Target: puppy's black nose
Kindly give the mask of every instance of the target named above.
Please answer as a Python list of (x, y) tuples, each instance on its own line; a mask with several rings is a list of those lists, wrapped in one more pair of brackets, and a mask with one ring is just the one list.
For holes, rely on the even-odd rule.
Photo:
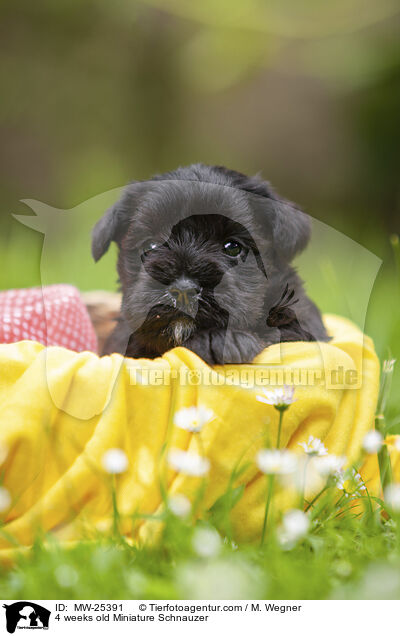
[(168, 289), (168, 293), (175, 307), (183, 310), (187, 309), (191, 310), (195, 305), (199, 297), (201, 290), (202, 289), (189, 279), (181, 278), (173, 282)]

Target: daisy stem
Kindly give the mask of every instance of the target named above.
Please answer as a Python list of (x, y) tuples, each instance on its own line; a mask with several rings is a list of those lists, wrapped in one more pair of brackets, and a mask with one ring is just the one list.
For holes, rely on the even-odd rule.
[(281, 432), (282, 426), (283, 416), (284, 412), (283, 409), (279, 409), (279, 417), (278, 430), (277, 437), (276, 448), (279, 449), (280, 445)]
[(314, 504), (320, 497), (329, 487), (327, 483), (315, 496), (307, 505), (305, 509), (305, 512), (307, 512)]
[[(325, 496), (321, 499), (319, 501), (313, 508), (310, 513), (310, 519), (318, 519), (323, 511), (326, 509), (331, 509), (332, 505), (332, 497), (330, 491), (330, 486), (325, 489)], [(321, 491), (320, 496), (323, 491)]]
[[(381, 377), (381, 382), (375, 419), (375, 427), (385, 439), (386, 435), (385, 413), (388, 401), (390, 395), (394, 368), (394, 360), (390, 361), (385, 361), (383, 367)], [(378, 460), (382, 492), (393, 480), (392, 469), (389, 451), (386, 445), (384, 443), (378, 453)]]
[(337, 513), (342, 511), (346, 509), (344, 508), (340, 508), (342, 501), (346, 499), (346, 495), (344, 494), (343, 493), (335, 503), (335, 508), (331, 514), (330, 513), (324, 522), (328, 522), (333, 519), (336, 518)]
[(116, 489), (116, 475), (114, 474), (112, 475), (111, 488), (112, 501), (113, 515), (113, 530), (114, 536), (119, 536), (119, 514), (117, 502)]
[(306, 477), (309, 460), (309, 456), (307, 455), (304, 466), (303, 476), (302, 491), (300, 495), (300, 500), (299, 504), (300, 510), (304, 508), (305, 497), (306, 483)]
[(393, 482), (393, 477), (391, 461), (389, 452), (386, 444), (382, 444), (381, 448), (378, 452), (378, 462), (380, 475), (381, 487), (383, 492), (387, 486)]
[(274, 474), (270, 474), (268, 480), (268, 485), (266, 501), (264, 517), (262, 532), (261, 539), (261, 546), (263, 546), (267, 527), (268, 517), (273, 490), (274, 482)]
[[(193, 520), (195, 519), (201, 502), (204, 496), (207, 484), (207, 477), (206, 475), (202, 478), (194, 500), (192, 506), (192, 516)], [(202, 439), (200, 433), (196, 433), (196, 438), (199, 451), (199, 455), (204, 458), (205, 456), (205, 451)]]

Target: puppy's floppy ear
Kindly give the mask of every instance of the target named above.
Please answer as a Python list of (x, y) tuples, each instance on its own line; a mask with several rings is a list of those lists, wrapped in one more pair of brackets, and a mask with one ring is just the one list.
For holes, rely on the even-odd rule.
[(107, 210), (103, 216), (97, 223), (93, 229), (92, 234), (92, 253), (93, 257), (96, 262), (106, 253), (110, 245), (111, 241), (119, 242), (127, 231), (131, 220), (135, 205), (135, 201), (133, 197), (132, 184), (125, 191), (120, 200)]
[(114, 240), (117, 231), (118, 223), (118, 203), (117, 203), (106, 211), (102, 218), (99, 220), (93, 229), (92, 234), (92, 256), (96, 262), (101, 258), (108, 249), (112, 240)]
[(306, 246), (309, 240), (311, 232), (311, 222), (309, 217), (292, 203), (279, 197), (268, 182), (262, 179), (260, 175), (249, 176), (221, 167), (214, 168), (229, 178), (232, 185), (257, 196), (253, 201), (262, 213), (260, 218), (264, 219), (267, 212), (268, 224), (272, 231), (274, 244), (277, 254), (286, 261), (291, 261), (297, 253), (301, 252)]
[(274, 244), (276, 251), (280, 257), (289, 262), (306, 247), (311, 235), (311, 221), (309, 216), (290, 202), (278, 199), (269, 201), (269, 206), (272, 213), (272, 228)]

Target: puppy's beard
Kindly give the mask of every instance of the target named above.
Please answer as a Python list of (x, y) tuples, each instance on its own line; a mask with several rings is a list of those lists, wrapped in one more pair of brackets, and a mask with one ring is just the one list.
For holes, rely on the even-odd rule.
[(164, 335), (166, 336), (170, 343), (176, 346), (180, 346), (192, 336), (195, 330), (195, 325), (194, 321), (189, 318), (184, 317), (174, 320), (168, 325), (164, 331)]

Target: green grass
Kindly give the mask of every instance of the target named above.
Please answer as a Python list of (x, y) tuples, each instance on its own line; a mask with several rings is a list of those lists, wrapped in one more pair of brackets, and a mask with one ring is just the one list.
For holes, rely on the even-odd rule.
[[(103, 536), (90, 543), (83, 542), (67, 549), (51, 539), (45, 543), (38, 540), (30, 554), (19, 558), (12, 568), (3, 568), (0, 577), (0, 597), (7, 599), (179, 599), (189, 598), (319, 599), (326, 598), (355, 599), (400, 599), (400, 519), (382, 516), (379, 504), (373, 512), (367, 505), (363, 514), (356, 516), (350, 512), (341, 515), (331, 502), (313, 521), (308, 535), (290, 549), (283, 549), (277, 540), (275, 533), (270, 531), (263, 546), (234, 545), (222, 532), (219, 552), (205, 558), (198, 555), (193, 545), (196, 524), (168, 516), (162, 541), (157, 547), (132, 548), (121, 536)], [(376, 281), (366, 315), (365, 331), (373, 336), (380, 359), (400, 356), (400, 285), (395, 266), (396, 257), (384, 265)], [(397, 368), (394, 373), (391, 396), (386, 410), (385, 431), (400, 432), (400, 375)], [(324, 311), (336, 310), (331, 291), (335, 281), (316, 276), (308, 280), (313, 296)], [(21, 284), (17, 257), (11, 253), (8, 261), (16, 267), (9, 281), (12, 285)], [(38, 284), (40, 278), (31, 269), (25, 284)], [(362, 288), (364, 283), (361, 272), (352, 289)], [(60, 268), (52, 282), (64, 280)], [(98, 287), (91, 279), (86, 281), (86, 288)], [(335, 269), (328, 267), (324, 274), (329, 277)], [(105, 286), (112, 286), (108, 277)]]
[(158, 548), (134, 549), (121, 539), (104, 538), (92, 543), (82, 543), (68, 550), (54, 544), (46, 548), (38, 541), (30, 556), (22, 558), (12, 570), (3, 572), (0, 583), (0, 597), (7, 599), (183, 599), (200, 598), (255, 599), (387, 598), (400, 599), (400, 546), (399, 537), (393, 521), (385, 521), (377, 513), (359, 518), (350, 517), (336, 518), (322, 524), (316, 521), (308, 537), (291, 550), (283, 550), (271, 536), (263, 548), (235, 545), (228, 542), (222, 543), (219, 553), (209, 558), (199, 557), (192, 546), (193, 527), (176, 520), (169, 523), (164, 539)]

